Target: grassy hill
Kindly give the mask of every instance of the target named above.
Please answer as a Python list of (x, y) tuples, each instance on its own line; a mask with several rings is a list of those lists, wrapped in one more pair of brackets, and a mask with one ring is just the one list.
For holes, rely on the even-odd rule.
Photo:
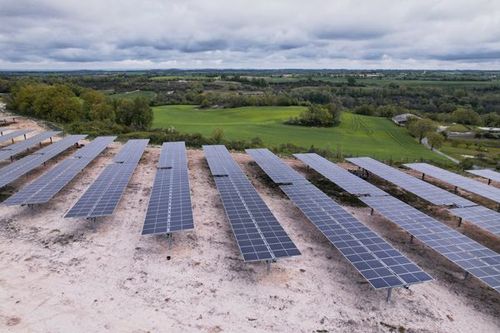
[(274, 146), (285, 143), (291, 143), (304, 147), (312, 146), (336, 150), (340, 148), (344, 154), (353, 155), (367, 155), (382, 159), (393, 159), (398, 160), (407, 159), (414, 160), (422, 158), (444, 161), (441, 157), (420, 145), (408, 134), (406, 130), (395, 125), (389, 120), (384, 118), (365, 116), (343, 112), (341, 126), (330, 128), (314, 128), (286, 125), (283, 122), (292, 116), (298, 115), (305, 108), (301, 107), (247, 107), (228, 109), (199, 109), (191, 105), (167, 105), (153, 108), (154, 112), (154, 120), (153, 127), (159, 128), (172, 126), (181, 132), (200, 133), (209, 137), (216, 128), (224, 129), (225, 138), (235, 140), (241, 139), (248, 140), (258, 136), (263, 140), (266, 146)]

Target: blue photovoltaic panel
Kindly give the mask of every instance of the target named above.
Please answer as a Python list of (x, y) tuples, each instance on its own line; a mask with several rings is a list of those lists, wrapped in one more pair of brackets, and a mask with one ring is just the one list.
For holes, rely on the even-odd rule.
[(16, 130), (14, 131), (0, 136), (0, 143), (1, 143), (12, 140), (13, 139), (17, 137), (22, 136), (29, 132), (29, 130)]
[(3, 135), (3, 132), (11, 129), (8, 127), (0, 127), (0, 135)]
[(163, 143), (159, 161), (158, 168), (171, 168), (179, 166), (182, 167), (187, 167), (187, 161), (185, 143), (183, 142), (167, 142)]
[(138, 163), (143, 153), (147, 146), (149, 139), (134, 139), (128, 141), (119, 152), (113, 159), (113, 163)]
[(204, 146), (203, 148), (223, 204), (225, 211), (230, 223), (241, 253), (245, 261), (253, 261), (274, 260), (278, 258), (300, 255), (300, 252), (271, 212), (265, 203), (224, 146)]
[(359, 178), (351, 174), (344, 169), (332, 163), (319, 155), (312, 153), (308, 153), (304, 154), (294, 154), (294, 156), (310, 167), (315, 170), (326, 178), (333, 182), (346, 191), (359, 196), (364, 195), (378, 196), (379, 195), (387, 195), (385, 192), (367, 182), (358, 181)]
[[(498, 236), (498, 232), (500, 224), (500, 213), (489, 209), (485, 207), (477, 208), (477, 204), (424, 181), (411, 176), (401, 171), (386, 165), (370, 158), (365, 157), (363, 158), (352, 158), (348, 160), (387, 181), (394, 183), (403, 189), (416, 195), (432, 203), (441, 203), (445, 202), (452, 203), (463, 209), (449, 209), (450, 213), (459, 217), (485, 230)], [(345, 189), (349, 192), (351, 190)]]
[(106, 148), (116, 137), (98, 137), (84, 147), (80, 149), (70, 157), (63, 161), (34, 181), (26, 186), (6, 200), (3, 204), (10, 205), (43, 204), (49, 201), (80, 172)]
[(65, 216), (66, 218), (73, 217), (78, 217), (93, 218), (112, 215), (121, 198), (122, 195), (146, 147), (149, 140), (129, 140), (123, 147), (115, 159), (115, 163), (108, 165)]
[(313, 185), (301, 183), (297, 185), (285, 185), (279, 186), (302, 212), (351, 263), (373, 287), (377, 289), (411, 285), (432, 280), (430, 276), (386, 242), (377, 234), (363, 224)]
[(389, 220), (398, 225), (416, 238), (460, 267), (465, 271), (473, 275), (498, 292), (500, 292), (500, 255), (449, 227), (439, 222), (410, 206), (390, 196), (384, 197), (360, 197), (361, 200), (374, 209)]
[[(282, 190), (304, 214), (362, 275), (375, 289), (398, 287), (433, 280), (430, 276), (401, 254), (374, 232), (346, 211), (329, 197), (301, 176), (297, 178), (295, 171), (267, 149), (259, 149), (257, 164), (265, 171), (267, 170), (271, 173), (270, 177), (287, 183), (280, 186)], [(246, 150), (253, 156), (256, 150)], [(294, 176), (288, 178), (280, 176), (289, 174)]]
[(376, 196), (383, 196), (388, 194), (375, 186), (367, 182), (351, 173), (350, 172), (314, 153), (310, 153), (306, 154), (296, 154), (295, 156), (311, 168), (347, 192), (354, 195), (359, 196), (369, 195)]
[(467, 170), (467, 172), (493, 181), (500, 182), (500, 173), (493, 170), (487, 169), (484, 169), (480, 170)]
[(29, 155), (6, 166), (0, 170), (0, 187), (2, 187), (13, 182), (24, 175), (66, 150), (86, 137), (86, 135), (70, 135), (36, 152), (36, 154)]
[(60, 133), (60, 131), (47, 131), (30, 137), (25, 140), (21, 141), (0, 149), (0, 160), (8, 159), (12, 157), (25, 151), (31, 147), (40, 143), (46, 139), (50, 138)]
[(242, 175), (242, 171), (230, 155), (226, 147), (222, 145), (204, 145), (203, 147), (204, 153), (208, 162), (212, 175), (216, 176), (221, 175), (228, 175), (233, 174), (237, 176)]
[(169, 142), (163, 144), (157, 170), (145, 219), (142, 234), (150, 234), (169, 233), (194, 228), (190, 191), (186, 152), (184, 142)]
[(247, 149), (246, 151), (257, 163), (264, 171), (273, 181), (274, 183), (279, 184), (293, 183), (299, 181), (303, 181), (304, 177), (292, 168), (284, 168), (283, 163), (279, 158), (267, 149)]
[(450, 212), (454, 215), (459, 217), (466, 221), (473, 221), (476, 226), (485, 230), (497, 236), (500, 236), (500, 212), (495, 211), (487, 208), (483, 206), (477, 206), (467, 207), (450, 209)]
[(500, 203), (500, 189), (457, 174), (440, 168), (426, 163), (410, 163), (404, 165), (407, 167), (440, 180), (467, 191), (491, 200), (497, 203)]
[[(370, 207), (376, 210), (384, 217), (396, 224), (431, 248), (459, 266), (467, 272), (475, 276), (497, 291), (500, 291), (500, 255), (425, 214), (405, 203), (387, 194), (386, 196), (359, 196), (358, 198)], [(344, 177), (348, 178), (353, 184), (367, 182), (345, 170)], [(343, 175), (339, 172), (335, 177), (329, 178), (333, 182)], [(339, 167), (328, 161), (336, 170)], [(314, 162), (309, 165), (314, 169)], [(350, 193), (356, 195), (356, 191)], [(353, 187), (349, 186), (347, 188), (353, 189)]]
[(461, 207), (474, 206), (475, 203), (421, 180), (369, 157), (360, 157), (358, 158), (347, 158), (348, 161), (376, 175), (381, 178), (398, 186), (409, 192), (414, 194), (436, 205), (456, 206)]

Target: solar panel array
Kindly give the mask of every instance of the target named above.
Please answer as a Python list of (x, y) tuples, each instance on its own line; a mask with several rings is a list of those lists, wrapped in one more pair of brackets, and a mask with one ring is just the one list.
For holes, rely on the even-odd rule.
[(481, 170), (467, 170), (467, 172), (468, 172), (475, 175), (480, 176), (489, 180), (500, 182), (500, 173), (493, 170), (487, 169), (483, 169)]
[(62, 132), (58, 131), (48, 131), (36, 135), (31, 137), (24, 140), (0, 149), (0, 160), (3, 160), (11, 158), (16, 155), (25, 151), (31, 147), (47, 139), (57, 135)]
[(8, 184), (13, 182), (24, 175), (56, 156), (86, 137), (86, 135), (70, 135), (36, 152), (36, 154), (29, 155), (6, 166), (0, 170), (0, 187), (3, 187)]
[(65, 216), (66, 218), (73, 217), (78, 217), (93, 218), (112, 215), (147, 145), (149, 141), (148, 139), (140, 139), (138, 140), (129, 140), (123, 147), (113, 160), (114, 163), (107, 166), (104, 170), (69, 211)]
[(13, 139), (17, 137), (22, 136), (29, 132), (29, 130), (17, 130), (0, 136), (0, 143), (2, 143)]
[(145, 219), (142, 234), (151, 234), (170, 233), (194, 228), (187, 163), (186, 151), (184, 142), (170, 142), (163, 143), (157, 170)]
[(304, 181), (304, 177), (292, 168), (283, 168), (283, 162), (278, 158), (270, 158), (269, 154), (269, 150), (265, 149), (247, 149), (247, 151), (268, 176), (272, 179), (274, 183), (279, 184), (289, 184)]
[(300, 255), (299, 251), (245, 175), (233, 159), (225, 147), (221, 145), (214, 146), (202, 146), (221, 198), (227, 216), (229, 220), (239, 248), (245, 261), (270, 261), (279, 258)]
[(398, 170), (378, 161), (368, 157), (361, 157), (357, 158), (347, 158), (348, 161), (384, 179), (436, 205), (456, 206), (461, 207), (474, 206), (476, 204), (466, 199), (449, 192)]
[[(411, 206), (387, 194), (383, 196), (359, 196), (360, 200), (377, 211), (386, 218), (399, 226), (413, 236), (460, 267), (467, 272), (475, 276), (494, 289), (500, 292), (500, 255), (449, 227), (430, 217)], [(343, 183), (347, 180), (352, 184), (350, 188), (354, 187), (359, 184), (361, 186), (374, 186), (344, 169), (324, 159), (321, 164), (330, 163), (332, 169), (336, 169), (335, 176), (323, 175), (333, 182), (336, 182), (338, 178), (343, 178)], [(305, 163), (316, 170), (314, 159), (304, 159)], [(345, 188), (347, 192), (356, 195), (356, 191), (351, 192)], [(317, 171), (321, 173), (322, 165)]]
[(450, 213), (483, 229), (495, 235), (499, 236), (500, 220), (500, 213), (485, 207), (478, 206), (477, 204), (431, 184), (407, 174), (373, 159), (366, 157), (361, 158), (349, 158), (348, 160), (383, 179), (397, 185), (403, 189), (416, 195), (432, 203), (447, 203), (451, 206), (457, 206), (462, 209), (449, 209)]
[(67, 159), (63, 161), (34, 181), (26, 186), (6, 200), (3, 204), (10, 205), (43, 204), (49, 201), (80, 172), (106, 148), (116, 137), (111, 137), (98, 137), (84, 147), (80, 149)]
[(352, 183), (351, 178), (344, 178), (345, 170), (337, 166), (332, 167), (332, 163), (316, 154), (294, 154), (294, 156), (302, 161), (307, 165), (312, 166), (313, 164), (315, 170), (330, 180), (334, 178), (336, 184), (345, 190), (358, 196), (367, 195), (376, 196), (383, 195), (387, 195), (385, 192), (376, 187), (375, 187), (368, 183), (358, 183), (360, 182)]
[[(284, 180), (280, 188), (329, 241), (335, 247), (341, 252), (344, 256), (374, 288), (378, 289), (398, 287), (432, 280), (432, 278), (390, 245), (377, 234), (367, 227), (293, 169), (278, 158), (267, 149), (248, 149), (247, 152), (256, 160), (258, 165), (273, 179)], [(294, 179), (287, 179), (281, 175), (293, 175)]]
[(0, 127), (0, 135), (3, 135), (3, 132), (11, 129), (8, 127)]
[(489, 199), (497, 203), (500, 203), (500, 189), (496, 188), (466, 177), (440, 168), (426, 163), (408, 163), (410, 164), (405, 164), (405, 166), (418, 171), (455, 186), (463, 189), (467, 191)]

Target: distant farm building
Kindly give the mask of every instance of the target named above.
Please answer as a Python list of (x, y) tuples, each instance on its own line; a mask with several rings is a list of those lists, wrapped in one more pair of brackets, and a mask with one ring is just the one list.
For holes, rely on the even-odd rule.
[(412, 118), (416, 118), (420, 119), (420, 117), (410, 113), (406, 113), (398, 115), (397, 115), (392, 118), (392, 121), (399, 126), (405, 126), (410, 119)]

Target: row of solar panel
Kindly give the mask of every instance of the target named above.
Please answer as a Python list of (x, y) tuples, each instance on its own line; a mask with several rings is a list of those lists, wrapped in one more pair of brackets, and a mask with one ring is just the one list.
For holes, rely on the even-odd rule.
[(40, 133), (26, 139), (2, 148), (0, 150), (0, 160), (11, 159), (15, 156), (40, 143), (40, 144), (45, 140), (53, 137), (59, 134), (59, 131), (48, 131), (46, 132)]
[[(167, 168), (159, 168), (153, 189), (148, 211), (144, 226), (143, 234), (158, 233), (168, 233), (175, 231), (193, 228), (193, 223), (187, 169), (187, 160), (185, 152), (185, 146), (183, 142), (164, 143), (160, 159), (159, 167), (167, 163), (171, 166)], [(82, 217), (93, 218), (112, 214), (149, 140), (130, 140), (113, 159), (113, 163), (106, 168), (71, 209), (67, 212), (66, 217)], [(106, 148), (117, 137), (98, 137), (83, 148), (78, 150), (72, 155), (4, 201), (5, 205), (23, 205), (42, 204), (47, 202), (51, 199)], [(0, 170), (0, 180), (6, 184), (8, 180), (12, 182), (68, 148), (86, 136), (69, 136), (30, 155)], [(22, 142), (9, 146), (10, 151), (20, 151), (54, 135), (59, 132), (45, 132)]]
[(461, 188), (467, 191), (488, 199), (500, 204), (500, 189), (480, 182), (464, 176), (448, 171), (426, 163), (410, 163), (404, 165), (407, 167), (420, 172), (424, 175), (428, 175), (436, 179), (443, 181), (456, 187), (457, 188)]
[(281, 189), (330, 242), (336, 248), (342, 253), (345, 257), (374, 288), (394, 288), (432, 280), (431, 277), (375, 233), (308, 181), (301, 175), (283, 162), (276, 156), (266, 149), (248, 149), (247, 153), (252, 156), (257, 163), (274, 182), (280, 185)]
[(219, 145), (203, 147), (208, 164), (215, 181), (218, 190), (227, 216), (232, 228), (238, 246), (245, 261), (273, 261), (279, 258), (300, 255), (300, 252), (247, 178), (238, 165), (232, 158), (225, 146)]
[[(253, 156), (258, 163), (318, 228), (351, 262), (375, 288), (388, 288), (427, 281), (430, 277), (344, 210), (300, 175), (267, 150), (248, 150), (249, 154)], [(224, 146), (204, 146), (206, 156), (241, 251), (245, 260), (273, 260), (277, 258), (301, 254), (245, 176)], [(169, 232), (193, 227), (184, 143), (164, 144), (161, 156), (144, 227), (143, 234)], [(112, 214), (147, 144), (147, 140), (131, 140), (124, 147), (75, 205), (65, 217), (98, 217)], [(66, 184), (114, 139), (107, 137), (99, 140), (78, 152), (73, 157), (52, 170), (51, 177), (45, 175), (45, 182), (55, 193)], [(498, 264), (496, 257), (476, 244), (484, 256), (471, 263), (470, 251), (461, 257), (469, 262), (454, 261), (460, 266), (489, 284), (498, 291), (496, 270), (489, 271), (488, 263)], [(356, 190), (350, 193), (359, 195), (362, 200), (382, 211), (391, 204), (400, 208), (400, 202), (374, 187), (342, 179), (340, 186), (349, 188), (356, 184)], [(61, 152), (85, 136), (69, 136), (55, 144), (38, 151), (22, 170), (30, 170)], [(42, 196), (42, 180), (25, 192), (28, 197)], [(311, 164), (316, 164), (317, 171), (328, 173), (326, 164), (316, 155)], [(429, 218), (408, 205), (410, 209), (406, 217), (418, 216), (417, 212)], [(416, 238), (425, 238), (429, 235), (412, 230)], [(161, 202), (168, 202), (166, 210), (161, 208)], [(308, 154), (296, 156), (307, 161)], [(377, 254), (377, 249), (386, 253)], [(390, 208), (385, 215), (390, 216)], [(467, 244), (469, 250), (474, 246)], [(387, 245), (380, 247), (381, 242)], [(396, 200), (397, 204), (388, 200)]]
[[(360, 200), (377, 211), (386, 218), (399, 226), (413, 236), (460, 267), (467, 272), (475, 276), (494, 289), (500, 292), (500, 255), (493, 251), (403, 202), (387, 194), (381, 195), (378, 188), (342, 168), (315, 154), (295, 154), (296, 157), (325, 177), (353, 195), (357, 195)], [(403, 176), (395, 169), (387, 166), (377, 161), (366, 158), (354, 158), (348, 160), (364, 168), (368, 168), (371, 172), (387, 180), (392, 179), (398, 181), (398, 185), (405, 189), (405, 182), (401, 180)], [(359, 195), (358, 191), (360, 187), (377, 194)], [(414, 189), (414, 177), (408, 177), (409, 188)]]
[(409, 192), (414, 194), (427, 201), (437, 205), (441, 205), (450, 206), (450, 213), (477, 226), (478, 227), (495, 235), (500, 237), (500, 213), (477, 204), (441, 188), (407, 174), (373, 159), (366, 157), (361, 158), (350, 158), (347, 160), (385, 180), (390, 182)]

